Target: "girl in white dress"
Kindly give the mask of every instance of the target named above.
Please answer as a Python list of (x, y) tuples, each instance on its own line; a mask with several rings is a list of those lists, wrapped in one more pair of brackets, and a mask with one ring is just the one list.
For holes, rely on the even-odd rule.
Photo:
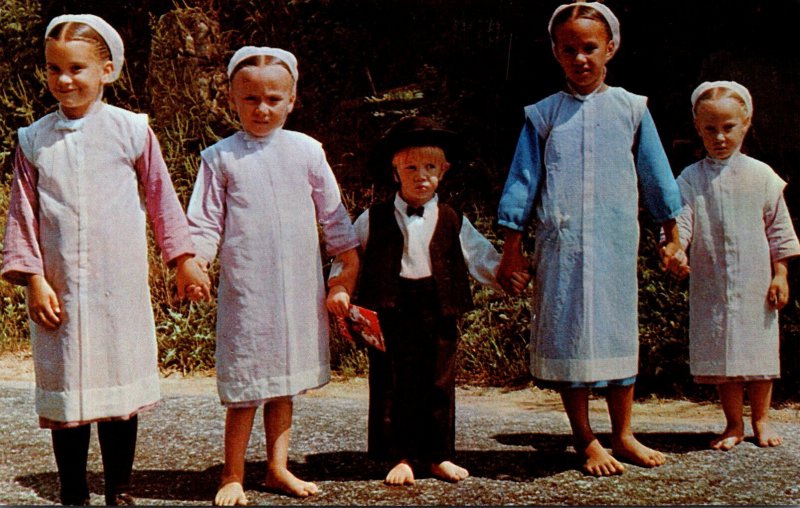
[(744, 439), (743, 407), (744, 393), (748, 393), (752, 412), (751, 419), (757, 445), (765, 447), (779, 445), (783, 440), (768, 423), (773, 380), (780, 375), (778, 311), (788, 303), (787, 259), (800, 253), (800, 248), (783, 196), (786, 183), (766, 164), (741, 153), (740, 147), (751, 124), (753, 108), (751, 96), (745, 87), (734, 81), (703, 82), (692, 94), (694, 123), (708, 154), (706, 158), (686, 168), (678, 179), (684, 205), (678, 221), (682, 243), (689, 248), (691, 269), (690, 286), (690, 368), (696, 382), (717, 385), (726, 420), (726, 429), (710, 444), (714, 449), (729, 450)]
[(19, 130), (19, 146), (15, 156), (9, 216), (5, 234), (2, 274), (7, 281), (26, 286), (26, 299), (31, 320), (31, 342), (36, 378), (36, 409), (41, 427), (50, 429), (60, 482), (62, 504), (88, 504), (89, 497), (86, 470), (91, 424), (96, 422), (104, 467), (105, 501), (110, 505), (131, 503), (129, 485), (136, 444), (138, 413), (160, 401), (155, 328), (149, 292), (146, 224), (148, 215), (164, 261), (178, 268), (178, 291), (182, 295), (186, 285), (195, 284), (201, 297), (208, 292), (209, 281), (192, 259), (194, 250), (184, 214), (173, 187), (153, 131), (148, 126), (147, 117), (102, 102), (103, 86), (119, 77), (123, 63), (123, 43), (118, 33), (104, 20), (94, 15), (66, 15), (53, 18), (45, 32), (47, 88), (59, 102), (58, 110)]
[(246, 451), (256, 410), (263, 405), (268, 469), (265, 480), (266, 487), (300, 497), (316, 494), (317, 485), (296, 478), (287, 468), (293, 396), (328, 383), (330, 378), (329, 327), (317, 225), (321, 226), (327, 252), (340, 258), (346, 266), (345, 272), (355, 276), (358, 268), (357, 239), (321, 143), (304, 134), (282, 128), (294, 106), (298, 74), (296, 58), (290, 52), (276, 48), (247, 46), (235, 52), (227, 68), (232, 90), (230, 102), (244, 129), (204, 150), (188, 213), (190, 227), (200, 258), (210, 261), (220, 252), (217, 328), (216, 363), (218, 393), (227, 410), (225, 430), (225, 462), (220, 488), (214, 501), (218, 505), (247, 504), (243, 483)]

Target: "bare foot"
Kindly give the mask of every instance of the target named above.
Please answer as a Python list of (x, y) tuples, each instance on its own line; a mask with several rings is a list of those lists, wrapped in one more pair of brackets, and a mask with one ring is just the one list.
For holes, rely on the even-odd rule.
[(431, 473), (435, 476), (443, 480), (451, 482), (458, 482), (465, 479), (469, 476), (469, 472), (465, 469), (449, 461), (444, 461), (440, 463), (431, 465)]
[(615, 440), (612, 436), (612, 453), (618, 458), (639, 466), (648, 468), (660, 466), (666, 462), (666, 458), (663, 453), (646, 446), (639, 442), (632, 434)]
[(299, 479), (287, 469), (282, 468), (280, 469), (269, 469), (264, 484), (267, 489), (277, 491), (288, 495), (302, 498), (311, 496), (317, 494), (319, 490), (316, 484)]
[(415, 482), (413, 471), (408, 461), (403, 460), (397, 464), (390, 470), (385, 479), (385, 483), (389, 485), (413, 485)]
[(738, 425), (736, 426), (727, 426), (722, 434), (711, 442), (711, 448), (718, 450), (727, 451), (733, 448), (744, 440), (744, 432), (743, 425)]
[(753, 428), (756, 441), (759, 447), (771, 447), (780, 446), (784, 442), (782, 438), (767, 421), (762, 421), (758, 422), (753, 422)]
[(624, 466), (608, 453), (605, 448), (601, 445), (597, 439), (593, 439), (589, 444), (582, 452), (585, 459), (583, 466), (584, 473), (594, 476), (610, 476), (620, 474), (625, 470)]
[(244, 492), (242, 484), (238, 482), (230, 482), (220, 487), (215, 497), (213, 505), (218, 506), (227, 506), (246, 505), (248, 504), (248, 500)]

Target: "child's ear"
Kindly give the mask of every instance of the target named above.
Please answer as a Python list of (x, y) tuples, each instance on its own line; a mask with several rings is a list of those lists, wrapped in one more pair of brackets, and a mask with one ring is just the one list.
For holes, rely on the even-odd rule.
[(451, 165), (449, 162), (445, 161), (442, 165), (441, 168), (442, 170), (440, 175), (440, 179), (442, 179), (449, 169), (450, 169)]
[(103, 84), (107, 84), (111, 82), (111, 78), (113, 74), (114, 70), (114, 65), (112, 61), (107, 60), (103, 66), (102, 75), (101, 80)]
[(296, 99), (296, 95), (293, 93), (290, 97), (289, 105), (288, 108), (287, 113), (291, 113), (293, 111), (295, 104)]
[(400, 183), (400, 181), (398, 173), (395, 167), (393, 165), (392, 168), (392, 173), (393, 181), (396, 183)]
[(606, 58), (610, 60), (613, 55), (615, 50), (615, 44), (613, 40), (610, 40), (607, 45), (606, 54)]

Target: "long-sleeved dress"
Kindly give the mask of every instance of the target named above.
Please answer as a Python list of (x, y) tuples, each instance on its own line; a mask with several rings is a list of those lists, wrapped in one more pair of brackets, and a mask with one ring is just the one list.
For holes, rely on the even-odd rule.
[(725, 161), (706, 158), (686, 168), (677, 179), (685, 207), (677, 219), (681, 237), (690, 254), (690, 370), (697, 380), (714, 382), (733, 377), (751, 377), (774, 378), (780, 375), (778, 312), (768, 304), (767, 297), (772, 278), (772, 263), (800, 254), (800, 247), (783, 196), (786, 183), (766, 164), (738, 152)]
[(537, 380), (588, 384), (630, 378), (638, 372), (637, 271), (639, 188), (642, 192), (644, 204), (655, 220), (661, 222), (676, 216), (680, 210), (680, 195), (654, 125), (646, 106), (646, 98), (612, 87), (583, 97), (560, 92), (525, 108), (525, 122), (499, 206), (498, 224), (519, 231), (524, 230), (535, 208), (535, 288), (532, 306), (531, 345), (531, 372)]
[(320, 223), (328, 255), (335, 255), (358, 245), (351, 221), (342, 203), (339, 188), (320, 143), (303, 133), (280, 129), (261, 139), (240, 131), (203, 151), (201, 164), (188, 210), (190, 228), (199, 256), (212, 261), (219, 250), (220, 266), (218, 297), (216, 363), (217, 385), (222, 403), (228, 406), (257, 405), (271, 398), (293, 395), (324, 384), (330, 379), (329, 331), (318, 229)]
[(43, 275), (56, 292), (62, 310), (60, 326), (53, 331), (31, 322), (31, 339), (36, 381), (35, 405), (42, 427), (56, 428), (112, 418), (126, 418), (160, 400), (154, 320), (149, 291), (146, 228), (146, 216), (150, 217), (157, 243), (166, 262), (194, 251), (185, 216), (174, 190), (156, 138), (148, 126), (146, 117), (98, 101), (82, 119), (71, 120), (56, 111), (19, 131), (19, 145), (15, 157), (9, 216), (5, 233), (2, 274), (6, 280), (25, 285), (30, 274)]

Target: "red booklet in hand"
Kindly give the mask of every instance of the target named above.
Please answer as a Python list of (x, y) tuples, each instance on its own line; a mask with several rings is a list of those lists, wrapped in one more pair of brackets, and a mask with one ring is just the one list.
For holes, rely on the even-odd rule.
[(343, 317), (339, 316), (335, 318), (337, 326), (344, 337), (356, 344), (364, 344), (379, 350), (385, 353), (385, 345), (377, 313), (369, 309), (355, 305), (351, 305), (347, 316)]

